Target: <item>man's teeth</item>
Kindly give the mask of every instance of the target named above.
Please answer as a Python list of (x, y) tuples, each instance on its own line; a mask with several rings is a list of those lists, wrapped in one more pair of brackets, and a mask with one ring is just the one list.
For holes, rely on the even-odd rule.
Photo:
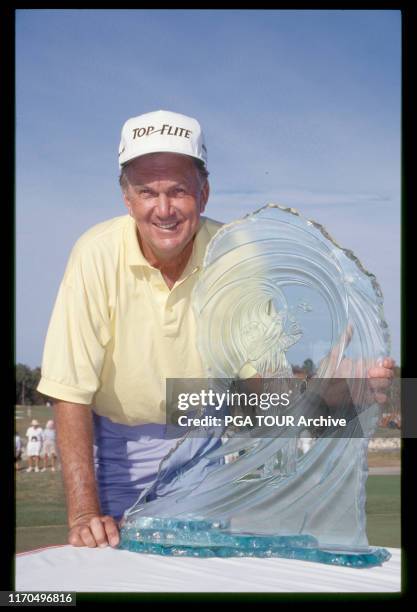
[(157, 224), (157, 227), (159, 227), (163, 229), (169, 229), (174, 228), (177, 224), (177, 222), (173, 223), (167, 224)]

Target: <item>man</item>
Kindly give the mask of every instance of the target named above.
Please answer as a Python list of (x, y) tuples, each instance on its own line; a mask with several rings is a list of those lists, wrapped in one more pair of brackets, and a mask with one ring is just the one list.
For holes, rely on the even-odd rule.
[[(97, 225), (84, 234), (74, 247), (57, 297), (46, 340), (39, 391), (55, 399), (54, 412), (67, 501), (70, 543), (76, 546), (118, 545), (118, 522), (124, 511), (135, 502), (141, 491), (154, 482), (160, 462), (177, 441), (165, 438), (165, 378), (203, 378), (205, 374), (196, 345), (196, 323), (191, 306), (191, 293), (199, 274), (207, 244), (221, 224), (202, 216), (209, 196), (206, 148), (200, 125), (195, 119), (167, 111), (158, 111), (130, 119), (123, 126), (119, 152), (120, 182), (128, 214)], [(177, 460), (184, 463), (221, 441), (192, 439), (181, 445)], [(387, 364), (381, 370), (390, 373)]]
[(57, 454), (56, 445), (56, 433), (53, 420), (48, 420), (45, 427), (43, 431), (43, 445), (42, 449), (43, 459), (44, 464), (41, 471), (43, 472), (47, 470), (48, 464), (48, 457), (51, 461), (51, 471), (55, 473), (56, 467)]
[[(201, 216), (209, 196), (204, 139), (198, 121), (172, 112), (158, 111), (128, 120), (123, 127), (119, 158), (123, 196), (129, 214), (97, 225), (83, 235), (73, 249), (57, 298), (46, 339), (39, 391), (55, 399), (55, 420), (67, 501), (70, 543), (77, 546), (118, 545), (117, 522), (125, 510), (135, 502), (141, 491), (155, 479), (160, 461), (177, 441), (164, 438), (165, 378), (197, 378), (205, 376), (195, 342), (196, 327), (190, 299), (208, 243), (221, 224)], [(184, 461), (207, 449), (211, 441), (193, 439), (182, 445)]]

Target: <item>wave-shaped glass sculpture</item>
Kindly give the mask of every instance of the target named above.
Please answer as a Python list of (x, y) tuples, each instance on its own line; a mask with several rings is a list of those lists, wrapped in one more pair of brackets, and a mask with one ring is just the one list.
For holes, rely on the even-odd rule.
[[(385, 549), (368, 546), (365, 525), (365, 486), (367, 475), (367, 445), (379, 419), (380, 409), (376, 403), (370, 403), (349, 421), (343, 435), (316, 436), (306, 453), (301, 452), (299, 440), (283, 426), (267, 437), (261, 426), (237, 432), (231, 427), (197, 427), (180, 436), (170, 453), (161, 462), (157, 479), (125, 513), (121, 523), (121, 547), (133, 551), (170, 555), (283, 557), (356, 567), (379, 565), (391, 556)], [(383, 315), (382, 293), (374, 275), (368, 272), (352, 252), (339, 246), (319, 223), (302, 218), (296, 210), (271, 204), (219, 230), (208, 246), (201, 275), (193, 293), (193, 305), (198, 323), (198, 344), (208, 378), (214, 387), (229, 387), (233, 381), (255, 376), (274, 382), (292, 378), (308, 368), (317, 384), (338, 377), (366, 385), (367, 369), (390, 351), (389, 331)], [(184, 449), (194, 435), (204, 436), (208, 441), (219, 440), (184, 464)], [(289, 414), (298, 415), (308, 412), (312, 394), (300, 393), (288, 408)]]

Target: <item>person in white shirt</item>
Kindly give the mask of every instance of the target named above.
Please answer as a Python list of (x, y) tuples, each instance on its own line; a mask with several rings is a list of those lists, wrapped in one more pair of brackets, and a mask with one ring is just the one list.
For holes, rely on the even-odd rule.
[(53, 420), (49, 420), (46, 424), (46, 426), (43, 432), (43, 445), (42, 452), (44, 465), (43, 463), (42, 473), (47, 469), (48, 465), (48, 457), (50, 457), (51, 463), (51, 471), (55, 472), (56, 468), (56, 461), (57, 457), (56, 444), (56, 433)]
[(39, 472), (39, 460), (43, 439), (43, 431), (36, 419), (31, 421), (31, 426), (27, 429), (26, 434), (28, 441), (26, 452), (28, 460), (28, 467), (26, 471), (30, 472), (34, 469), (35, 472)]

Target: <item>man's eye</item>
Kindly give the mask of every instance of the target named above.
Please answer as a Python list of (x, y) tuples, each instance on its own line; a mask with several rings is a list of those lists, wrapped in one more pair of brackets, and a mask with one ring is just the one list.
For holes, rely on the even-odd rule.
[(146, 197), (152, 197), (153, 193), (151, 190), (147, 189), (140, 189), (139, 191), (139, 195)]
[(173, 191), (175, 196), (182, 196), (187, 195), (187, 191), (183, 188), (175, 188)]

